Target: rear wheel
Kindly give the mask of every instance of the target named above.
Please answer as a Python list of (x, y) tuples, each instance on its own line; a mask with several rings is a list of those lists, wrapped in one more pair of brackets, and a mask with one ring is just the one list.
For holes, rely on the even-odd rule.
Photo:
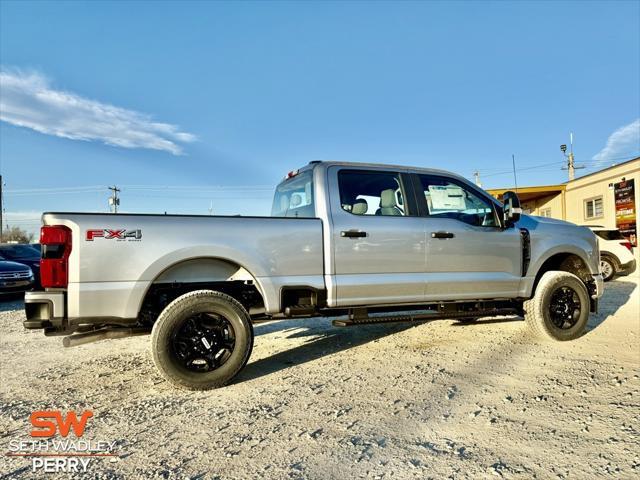
[(544, 273), (538, 284), (533, 298), (524, 302), (525, 320), (531, 331), (539, 337), (547, 339), (562, 341), (570, 340), (580, 337), (586, 329), (590, 308), (589, 294), (585, 285), (577, 276), (567, 272), (552, 271)]
[(177, 298), (164, 309), (152, 329), (152, 355), (156, 366), (164, 378), (177, 386), (195, 390), (202, 390), (224, 386), (234, 378), (247, 362), (253, 346), (253, 332), (249, 315), (242, 305), (230, 296), (219, 292), (208, 290), (201, 290), (188, 293)]
[(611, 257), (607, 256), (601, 256), (600, 263), (600, 269), (602, 273), (604, 281), (609, 281), (613, 279), (615, 275), (616, 271), (616, 266), (615, 262)]

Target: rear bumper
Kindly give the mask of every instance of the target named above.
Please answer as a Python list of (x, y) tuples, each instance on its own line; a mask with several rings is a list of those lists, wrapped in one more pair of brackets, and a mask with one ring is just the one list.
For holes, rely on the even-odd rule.
[(25, 309), (26, 319), (23, 323), (24, 327), (28, 329), (37, 329), (50, 328), (61, 329), (65, 327), (66, 314), (65, 309), (65, 292), (32, 291), (25, 294)]
[(619, 269), (617, 273), (624, 275), (627, 275), (633, 273), (636, 269), (636, 260), (634, 259), (626, 263), (622, 264), (621, 264)]

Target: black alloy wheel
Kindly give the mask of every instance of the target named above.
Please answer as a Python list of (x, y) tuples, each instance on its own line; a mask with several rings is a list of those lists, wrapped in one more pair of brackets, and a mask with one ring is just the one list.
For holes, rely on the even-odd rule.
[(571, 329), (577, 323), (580, 318), (581, 312), (581, 302), (577, 292), (569, 286), (561, 286), (552, 293), (549, 305), (550, 318), (554, 327), (563, 330)]
[(198, 313), (188, 318), (180, 325), (176, 325), (172, 334), (172, 353), (176, 358), (186, 369), (196, 372), (206, 372), (214, 370), (222, 366), (230, 357), (235, 347), (235, 333), (231, 324), (226, 318), (220, 315), (209, 313)]

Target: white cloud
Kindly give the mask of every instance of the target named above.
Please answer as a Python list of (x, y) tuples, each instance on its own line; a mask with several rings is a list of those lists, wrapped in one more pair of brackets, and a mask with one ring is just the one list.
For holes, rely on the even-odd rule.
[(610, 135), (604, 148), (592, 158), (597, 162), (603, 164), (610, 163), (614, 161), (637, 155), (640, 150), (640, 119), (638, 119), (618, 129)]
[(195, 136), (189, 133), (181, 132), (177, 126), (153, 121), (150, 115), (118, 107), (83, 97), (73, 93), (52, 89), (48, 80), (38, 73), (29, 73), (19, 70), (2, 69), (0, 72), (0, 120), (14, 125), (33, 129), (41, 133), (75, 140), (100, 141), (110, 145), (128, 148), (141, 148), (166, 151), (179, 156), (183, 151), (180, 144), (195, 141)]

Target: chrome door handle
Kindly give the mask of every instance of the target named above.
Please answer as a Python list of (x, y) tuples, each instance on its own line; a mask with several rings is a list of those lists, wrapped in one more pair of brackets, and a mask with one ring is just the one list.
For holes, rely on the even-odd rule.
[(432, 238), (445, 239), (454, 238), (455, 236), (453, 233), (449, 232), (440, 231), (438, 232), (432, 232), (431, 235)]

